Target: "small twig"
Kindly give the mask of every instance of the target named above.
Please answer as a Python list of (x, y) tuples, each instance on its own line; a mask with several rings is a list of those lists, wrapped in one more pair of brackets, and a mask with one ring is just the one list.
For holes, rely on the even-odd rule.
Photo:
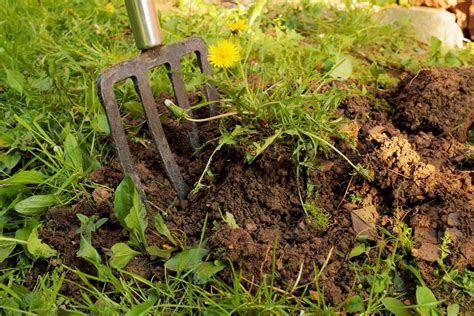
[(346, 197), (350, 187), (353, 179), (355, 175), (356, 174), (353, 174), (348, 184), (344, 194), (341, 200), (336, 209), (336, 213), (337, 212), (344, 201)]

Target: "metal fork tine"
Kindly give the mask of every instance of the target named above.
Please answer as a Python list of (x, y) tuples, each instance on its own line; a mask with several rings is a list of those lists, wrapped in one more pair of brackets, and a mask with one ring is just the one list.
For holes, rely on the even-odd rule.
[(148, 126), (159, 153), (167, 174), (179, 196), (181, 199), (185, 199), (189, 191), (187, 186), (183, 179), (181, 173), (172, 153), (165, 135), (157, 109), (148, 78), (146, 73), (143, 73), (135, 78), (136, 84), (137, 92), (141, 99), (145, 112)]
[[(181, 75), (180, 57), (178, 54), (177, 58), (170, 58), (169, 63), (167, 63), (167, 67), (169, 71), (169, 75), (172, 85), (175, 97), (177, 102), (179, 106), (185, 110), (188, 110), (190, 109), (189, 99), (186, 93), (185, 83)], [(195, 122), (188, 121), (184, 121), (182, 124), (187, 131), (188, 138), (191, 145), (194, 150), (200, 147), (200, 143), (199, 139), (198, 130)], [(188, 115), (192, 117), (192, 112), (188, 111)]]
[[(213, 74), (212, 66), (210, 64), (208, 60), (208, 48), (204, 42), (201, 39), (195, 42), (196, 49), (197, 48), (195, 52), (197, 57), (198, 65), (202, 73), (209, 77), (211, 77)], [(214, 87), (210, 84), (206, 82), (205, 87), (206, 97), (207, 101), (214, 101), (218, 100), (217, 92)], [(216, 107), (213, 102), (210, 106), (211, 113), (213, 114), (217, 111)]]
[(126, 134), (122, 124), (120, 112), (113, 89), (115, 82), (112, 80), (102, 80), (103, 78), (99, 75), (97, 82), (97, 86), (99, 99), (107, 115), (108, 123), (115, 145), (119, 159), (125, 174), (130, 176), (133, 180), (136, 186), (142, 200), (145, 200), (145, 195), (140, 180), (136, 171), (133, 159), (127, 140)]

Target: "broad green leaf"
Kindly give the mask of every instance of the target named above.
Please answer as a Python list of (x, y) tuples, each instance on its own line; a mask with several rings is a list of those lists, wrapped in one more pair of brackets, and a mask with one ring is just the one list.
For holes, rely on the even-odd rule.
[(418, 312), (423, 316), (430, 316), (432, 310), (434, 311), (438, 310), (436, 308), (438, 302), (436, 298), (432, 292), (428, 287), (418, 286), (416, 290), (417, 308)]
[(15, 70), (13, 70), (5, 69), (6, 73), (6, 82), (10, 88), (11, 88), (22, 94), (24, 89), (23, 86), (25, 80), (23, 76), (19, 71)]
[(0, 180), (0, 184), (40, 184), (44, 181), (46, 177), (40, 172), (35, 170), (21, 170), (10, 177), (6, 179)]
[(460, 307), (458, 304), (450, 304), (447, 308), (447, 316), (455, 316), (459, 315)]
[(82, 151), (74, 135), (68, 134), (66, 137), (64, 144), (64, 155), (66, 163), (77, 171), (77, 172), (82, 174), (84, 170), (84, 164), (82, 155)]
[(132, 179), (130, 176), (126, 176), (122, 181), (117, 188), (115, 192), (114, 205), (115, 212), (118, 219), (124, 228), (126, 228), (125, 219), (133, 205), (133, 198), (135, 190), (136, 190)]
[(112, 256), (109, 262), (111, 267), (118, 269), (121, 269), (125, 267), (132, 258), (140, 254), (140, 252), (138, 252), (130, 248), (127, 244), (123, 243), (118, 243), (111, 247), (112, 255)]
[(11, 253), (14, 249), (16, 247), (17, 243), (12, 241), (2, 241), (4, 240), (0, 241), (0, 263), (1, 263), (8, 258)]
[(171, 233), (165, 223), (163, 218), (159, 212), (157, 212), (155, 216), (155, 228), (158, 232), (159, 233), (164, 236), (168, 238), (167, 239), (175, 245), (177, 245), (177, 242), (171, 234)]
[(49, 194), (51, 195), (35, 195), (22, 200), (15, 205), (15, 211), (23, 215), (34, 216), (38, 215), (57, 202), (57, 199), (55, 195)]
[(92, 128), (97, 132), (99, 133), (110, 134), (110, 130), (107, 119), (106, 115), (102, 114), (98, 114), (91, 122)]
[[(30, 235), (32, 231), (32, 228), (30, 227), (26, 227), (16, 230), (15, 234), (15, 238), (27, 242), (28, 238)], [(22, 244), (22, 247), (28, 255), (27, 248), (27, 244)], [(36, 223), (33, 227), (37, 225)]]
[[(136, 117), (136, 116), (140, 116), (144, 114), (144, 111), (143, 106), (140, 102), (133, 100), (126, 102), (123, 105), (130, 113), (131, 114)], [(165, 103), (167, 106), (166, 102)]]
[(156, 297), (151, 297), (144, 302), (140, 304), (134, 306), (124, 315), (129, 316), (146, 316), (154, 313), (150, 313), (151, 309), (155, 306), (156, 301)]
[(0, 187), (0, 200), (3, 198), (10, 199), (14, 198), (20, 194), (24, 192), (26, 192), (30, 191), (30, 189), (22, 185), (8, 185), (10, 186)]
[(7, 169), (11, 169), (15, 167), (21, 159), (21, 155), (19, 151), (15, 151), (11, 153), (0, 153), (0, 161)]
[(352, 72), (352, 64), (350, 60), (346, 57), (342, 57), (335, 61), (336, 62), (334, 66), (331, 70), (330, 72), (330, 76), (335, 79), (344, 80), (348, 79), (351, 76)]
[(162, 258), (166, 260), (168, 260), (171, 256), (172, 251), (173, 253), (174, 248), (170, 249), (162, 249), (155, 245), (154, 245), (147, 247), (146, 250), (149, 255)]
[(86, 259), (88, 259), (97, 264), (101, 264), (101, 258), (98, 252), (97, 251), (85, 237), (81, 234), (80, 241), (80, 247), (77, 253), (77, 256)]
[(197, 268), (193, 271), (193, 277), (196, 282), (201, 284), (206, 282), (214, 275), (225, 268), (225, 266), (223, 263), (217, 264), (213, 262), (201, 262)]
[(125, 223), (127, 228), (132, 232), (133, 232), (138, 239), (138, 241), (142, 243), (146, 246), (145, 233), (148, 223), (146, 217), (146, 211), (145, 207), (141, 201), (138, 191), (135, 189), (133, 200), (133, 205), (131, 209), (129, 214), (125, 218)]
[(365, 246), (365, 244), (361, 243), (354, 247), (349, 254), (349, 259), (355, 257), (356, 257), (364, 253), (366, 249)]
[(389, 297), (387, 297), (382, 299), (382, 303), (386, 309), (392, 313), (396, 316), (410, 316), (411, 314), (408, 307), (399, 300), (395, 298)]
[(361, 312), (365, 310), (363, 299), (358, 295), (354, 295), (356, 296), (352, 296), (350, 300), (346, 305), (345, 307), (345, 311), (349, 313)]
[(401, 292), (405, 290), (405, 285), (404, 280), (397, 274), (399, 273), (395, 273), (393, 277), (393, 286), (395, 291)]
[(187, 271), (198, 268), (198, 267), (202, 262), (202, 258), (207, 254), (207, 250), (200, 248), (196, 248), (185, 250), (179, 253), (170, 259), (165, 263), (165, 268), (169, 270), (177, 272), (180, 271)]
[(57, 254), (56, 250), (55, 250), (48, 245), (44, 243), (39, 239), (38, 235), (38, 231), (39, 226), (35, 226), (37, 227), (33, 228), (27, 240), (27, 248), (28, 252), (34, 256), (42, 258), (48, 258), (56, 255)]
[(12, 137), (8, 134), (0, 134), (0, 148), (8, 148), (12, 146), (12, 145), (15, 141), (13, 137)]
[(15, 238), (20, 240), (27, 241), (32, 231), (32, 229), (28, 227), (26, 227), (16, 230), (15, 234)]

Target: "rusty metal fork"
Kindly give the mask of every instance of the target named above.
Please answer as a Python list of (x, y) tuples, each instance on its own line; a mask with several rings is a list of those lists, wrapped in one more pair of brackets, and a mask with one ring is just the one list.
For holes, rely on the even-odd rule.
[[(131, 78), (142, 103), (149, 129), (167, 174), (180, 199), (185, 199), (189, 193), (189, 189), (183, 178), (169, 145), (164, 132), (151, 88), (148, 74), (150, 70), (161, 65), (166, 65), (178, 105), (185, 110), (189, 110), (190, 105), (181, 71), (180, 61), (183, 55), (195, 53), (201, 72), (208, 76), (212, 75), (212, 68), (207, 59), (208, 50), (204, 41), (198, 37), (190, 37), (177, 43), (164, 46), (160, 28), (153, 0), (126, 0), (126, 5), (137, 47), (143, 51), (140, 55), (132, 59), (112, 66), (102, 71), (97, 80), (98, 93), (101, 104), (105, 110), (114, 142), (124, 173), (132, 177), (142, 197), (145, 197), (142, 185), (136, 170), (121, 118), (120, 110), (114, 92), (114, 85), (119, 82)], [(191, 146), (195, 149), (200, 146), (198, 131), (195, 123), (187, 121), (182, 125), (186, 130)], [(212, 101), (218, 99), (212, 85), (206, 84), (205, 88), (207, 100)]]

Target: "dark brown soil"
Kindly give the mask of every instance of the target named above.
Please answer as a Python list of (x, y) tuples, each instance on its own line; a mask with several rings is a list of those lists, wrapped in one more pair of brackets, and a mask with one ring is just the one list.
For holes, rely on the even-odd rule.
[[(283, 146), (271, 147), (251, 165), (244, 163), (245, 149), (240, 147), (224, 147), (215, 157), (212, 166), (212, 177), (207, 176), (205, 182), (209, 187), (180, 202), (166, 177), (154, 148), (131, 143), (149, 202), (148, 208), (149, 222), (153, 224), (154, 214), (160, 210), (166, 214), (165, 220), (173, 235), (190, 246), (197, 245), (205, 228), (205, 247), (209, 250), (210, 258), (230, 262), (241, 274), (248, 286), (258, 284), (275, 269), (275, 286), (285, 289), (314, 281), (316, 270), (328, 259), (328, 264), (318, 280), (328, 302), (338, 304), (345, 300), (355, 285), (366, 286), (350, 267), (349, 261), (363, 263), (362, 259), (349, 259), (348, 254), (357, 243), (357, 233), (354, 229), (351, 216), (354, 211), (374, 208), (378, 214), (377, 224), (396, 234), (397, 216), (414, 230), (414, 245), (410, 255), (420, 266), (423, 275), (436, 288), (432, 275), (443, 235), (448, 231), (452, 241), (451, 253), (445, 262), (461, 269), (472, 268), (474, 261), (472, 162), (472, 148), (463, 143), (473, 118), (474, 68), (453, 70), (445, 69), (422, 70), (417, 76), (406, 78), (394, 93), (379, 93), (379, 99), (385, 99), (396, 110), (392, 113), (385, 112), (367, 97), (352, 97), (345, 100), (340, 109), (357, 138), (356, 150), (337, 142), (336, 143), (354, 163), (361, 163), (373, 172), (371, 182), (357, 175), (340, 156), (333, 154), (318, 160), (318, 167), (303, 174), (298, 182), (290, 148)], [(128, 240), (114, 215), (112, 191), (100, 188), (93, 193), (95, 203), (81, 203), (73, 208), (50, 209), (40, 237), (59, 252), (62, 262), (93, 274), (93, 267), (76, 256), (79, 240), (76, 230), (80, 226), (75, 214), (97, 215), (110, 219), (93, 236), (93, 245), (103, 256), (114, 243)], [(218, 126), (213, 122), (199, 125), (203, 143), (209, 141), (199, 156), (193, 155), (184, 134), (173, 120), (166, 120), (164, 126), (184, 176), (191, 185), (196, 181), (216, 144)], [(94, 181), (112, 189), (123, 179), (119, 163), (113, 159), (109, 164), (95, 171), (91, 176)], [(142, 256), (129, 263), (127, 269), (148, 278), (163, 276), (163, 263)], [(330, 217), (326, 227), (316, 227), (305, 215), (298, 193), (298, 183), (304, 198), (311, 199)], [(151, 245), (165, 247), (171, 242), (156, 233), (150, 223), (146, 238)], [(227, 211), (234, 216), (239, 228), (230, 228), (223, 219)], [(230, 268), (219, 273), (223, 280), (231, 280)], [(310, 198), (305, 189), (307, 184), (314, 186), (314, 193)], [(160, 98), (159, 109), (164, 111)]]
[(416, 132), (422, 131), (427, 132), (432, 132), (436, 135), (440, 134), (453, 136), (462, 142), (467, 140), (467, 132), (474, 120), (474, 88), (472, 80), (474, 77), (474, 68), (463, 69), (453, 68), (451, 69), (429, 69), (421, 70), (415, 77), (404, 80), (400, 85), (400, 90), (399, 94), (395, 96), (394, 105), (397, 112), (394, 119), (400, 127)]

